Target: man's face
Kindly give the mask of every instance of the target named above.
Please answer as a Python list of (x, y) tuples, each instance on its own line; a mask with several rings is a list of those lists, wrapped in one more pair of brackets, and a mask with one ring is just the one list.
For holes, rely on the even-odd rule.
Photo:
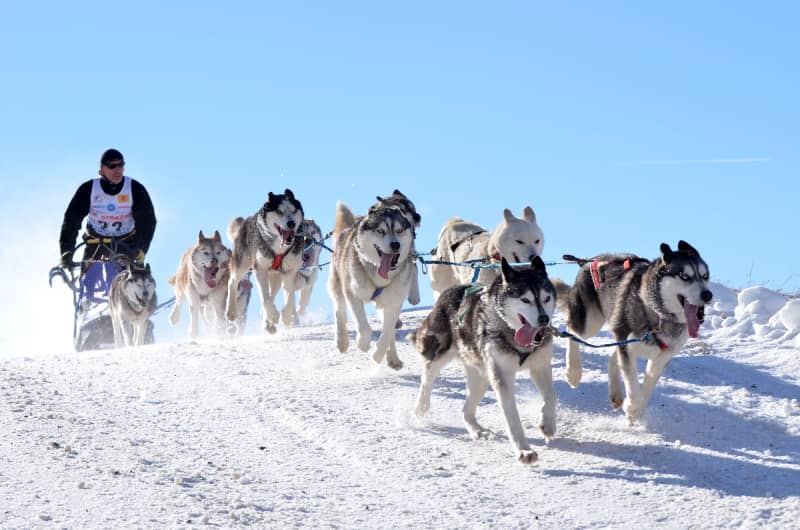
[(104, 164), (101, 164), (100, 173), (103, 176), (113, 183), (117, 184), (122, 181), (124, 169), (124, 161), (120, 160), (113, 161), (110, 161)]

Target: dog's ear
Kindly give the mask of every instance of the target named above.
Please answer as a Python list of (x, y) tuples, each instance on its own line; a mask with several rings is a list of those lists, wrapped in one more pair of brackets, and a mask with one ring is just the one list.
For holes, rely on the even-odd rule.
[(660, 249), (663, 261), (666, 263), (666, 262), (670, 261), (673, 252), (670, 247), (667, 243), (663, 243), (660, 245)]
[(378, 196), (376, 196), (376, 199), (378, 203), (381, 203), (384, 199), (382, 197)]
[(147, 263), (144, 269), (147, 274), (151, 274), (151, 268), (149, 263)]
[(693, 247), (688, 243), (681, 239), (678, 243), (678, 251), (681, 251), (690, 254), (698, 255), (699, 257), (699, 252)]
[(501, 257), (501, 264), (502, 276), (505, 283), (510, 282), (512, 277), (515, 272), (508, 262), (505, 257)]
[(535, 213), (531, 207), (526, 205), (523, 211), (523, 219), (531, 223), (536, 223), (536, 217)]
[(545, 264), (539, 255), (534, 257), (531, 261), (531, 265), (533, 270), (537, 272), (547, 273)]
[(506, 208), (503, 212), (504, 218), (506, 222), (511, 222), (517, 219), (514, 215), (510, 210)]
[(221, 235), (219, 231), (217, 230), (215, 230), (214, 234), (213, 239), (218, 242), (221, 243)]
[(205, 238), (204, 234), (202, 230), (200, 230), (198, 236), (198, 242), (202, 243), (202, 242)]
[(293, 193), (291, 189), (286, 188), (284, 192), (284, 195), (291, 200), (292, 200), (295, 198)]
[(403, 199), (407, 199), (407, 197), (401, 192), (397, 189), (395, 189), (392, 194), (394, 196), (399, 197)]

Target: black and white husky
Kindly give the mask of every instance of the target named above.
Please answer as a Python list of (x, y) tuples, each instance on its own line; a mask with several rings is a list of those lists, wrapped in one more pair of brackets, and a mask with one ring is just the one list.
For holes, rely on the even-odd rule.
[[(652, 261), (629, 254), (602, 254), (583, 264), (572, 287), (554, 279), (559, 295), (559, 305), (567, 310), (567, 330), (585, 339), (595, 336), (606, 322), (616, 341), (643, 338), (647, 340), (619, 346), (608, 362), (609, 398), (614, 408), (622, 407), (630, 423), (638, 419), (648, 403), (657, 382), (671, 358), (679, 352), (689, 337), (696, 338), (704, 317), (704, 306), (712, 300), (713, 295), (709, 288), (709, 269), (697, 250), (684, 241), (679, 241), (677, 251), (673, 251), (667, 243), (660, 245), (661, 257)], [(578, 343), (570, 340), (567, 357), (567, 380), (573, 388), (578, 386), (581, 376), (581, 363)], [(643, 384), (639, 382), (636, 360), (639, 356), (648, 359)], [(627, 397), (623, 400), (620, 373), (624, 382)]]
[[(267, 201), (256, 214), (246, 218), (238, 217), (232, 220), (228, 228), (228, 234), (233, 242), (226, 315), (230, 322), (237, 321), (239, 310), (238, 299), (240, 284), (248, 281), (249, 270), (253, 270), (261, 292), (263, 323), (264, 329), (273, 334), (280, 319), (287, 327), (292, 325), (295, 313), (294, 295), (296, 278), (303, 261), (303, 249), (302, 238), (296, 238), (296, 233), (304, 219), (303, 207), (291, 190), (286, 189), (283, 194), (269, 193)], [(275, 305), (275, 297), (283, 285), (286, 302), (280, 314)]]
[(133, 265), (123, 270), (115, 276), (110, 287), (108, 301), (114, 336), (115, 349), (125, 346), (139, 346), (144, 344), (149, 319), (157, 307), (156, 285), (149, 264), (144, 267)]
[(443, 291), (413, 339), (421, 355), (423, 368), (419, 395), (416, 406), (416, 415), (421, 416), (428, 412), (433, 384), (441, 369), (456, 356), (460, 357), (467, 375), (467, 393), (463, 411), (463, 419), (467, 430), (475, 440), (490, 432), (477, 423), (475, 414), (478, 405), (491, 382), (504, 414), (510, 439), (516, 456), (520, 462), (528, 464), (536, 461), (538, 455), (530, 447), (520, 420), (515, 397), (515, 380), (517, 371), (527, 370), (544, 400), (538, 426), (548, 440), (556, 431), (556, 397), (553, 384), (551, 363), (553, 350), (552, 337), (549, 332), (550, 320), (556, 304), (556, 292), (548, 277), (543, 261), (537, 256), (532, 259), (530, 268), (515, 270), (503, 257), (501, 261), (501, 275), (488, 287), (455, 286)]

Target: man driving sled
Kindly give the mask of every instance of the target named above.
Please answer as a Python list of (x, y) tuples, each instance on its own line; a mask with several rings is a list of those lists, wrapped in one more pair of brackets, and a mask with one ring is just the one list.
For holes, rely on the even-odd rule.
[[(153, 206), (148, 193), (141, 183), (123, 174), (125, 163), (122, 153), (115, 149), (108, 149), (102, 154), (99, 172), (100, 177), (84, 182), (77, 190), (69, 204), (65, 213), (60, 235), (60, 253), (62, 266), (70, 269), (73, 265), (73, 252), (77, 235), (84, 219), (88, 216), (87, 229), (83, 237), (85, 244), (82, 261), (96, 260), (108, 256), (112, 251), (128, 253), (132, 261), (143, 263), (154, 233), (156, 222)], [(107, 243), (121, 241), (118, 249), (110, 248)]]

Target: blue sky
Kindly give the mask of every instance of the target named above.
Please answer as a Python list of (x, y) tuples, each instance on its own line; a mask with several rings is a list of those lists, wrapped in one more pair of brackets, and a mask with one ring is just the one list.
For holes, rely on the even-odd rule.
[[(126, 173), (147, 185), (160, 218), (149, 258), (157, 272), (162, 300), (172, 295), (165, 281), (199, 230), (224, 230), (232, 216), (254, 214), (270, 192), (292, 187), (307, 212), (326, 230), (331, 229), (337, 199), (363, 212), (377, 196), (399, 188), (415, 201), (424, 217), (417, 248), (431, 249), (443, 221), (454, 214), (493, 228), (507, 206), (519, 215), (526, 204), (534, 207), (546, 236), (545, 259), (558, 260), (563, 253), (587, 256), (606, 251), (628, 251), (654, 258), (660, 243), (687, 239), (703, 253), (715, 279), (735, 288), (757, 284), (790, 291), (800, 290), (800, 254), (795, 243), (799, 136), (797, 3), (787, 2), (395, 2), (212, 2), (60, 3), (34, 2), (5, 4), (0, 13), (0, 116), (0, 174), (4, 191), (0, 204), (3, 225), (15, 234), (38, 233), (53, 252), (30, 268), (44, 271), (56, 262), (59, 220), (75, 187), (96, 174), (101, 151), (114, 146), (126, 154)], [(331, 312), (323, 280), (312, 303), (320, 311)], [(571, 280), (577, 270), (561, 265), (550, 274)], [(423, 302), (430, 303), (429, 280), (422, 276)]]

